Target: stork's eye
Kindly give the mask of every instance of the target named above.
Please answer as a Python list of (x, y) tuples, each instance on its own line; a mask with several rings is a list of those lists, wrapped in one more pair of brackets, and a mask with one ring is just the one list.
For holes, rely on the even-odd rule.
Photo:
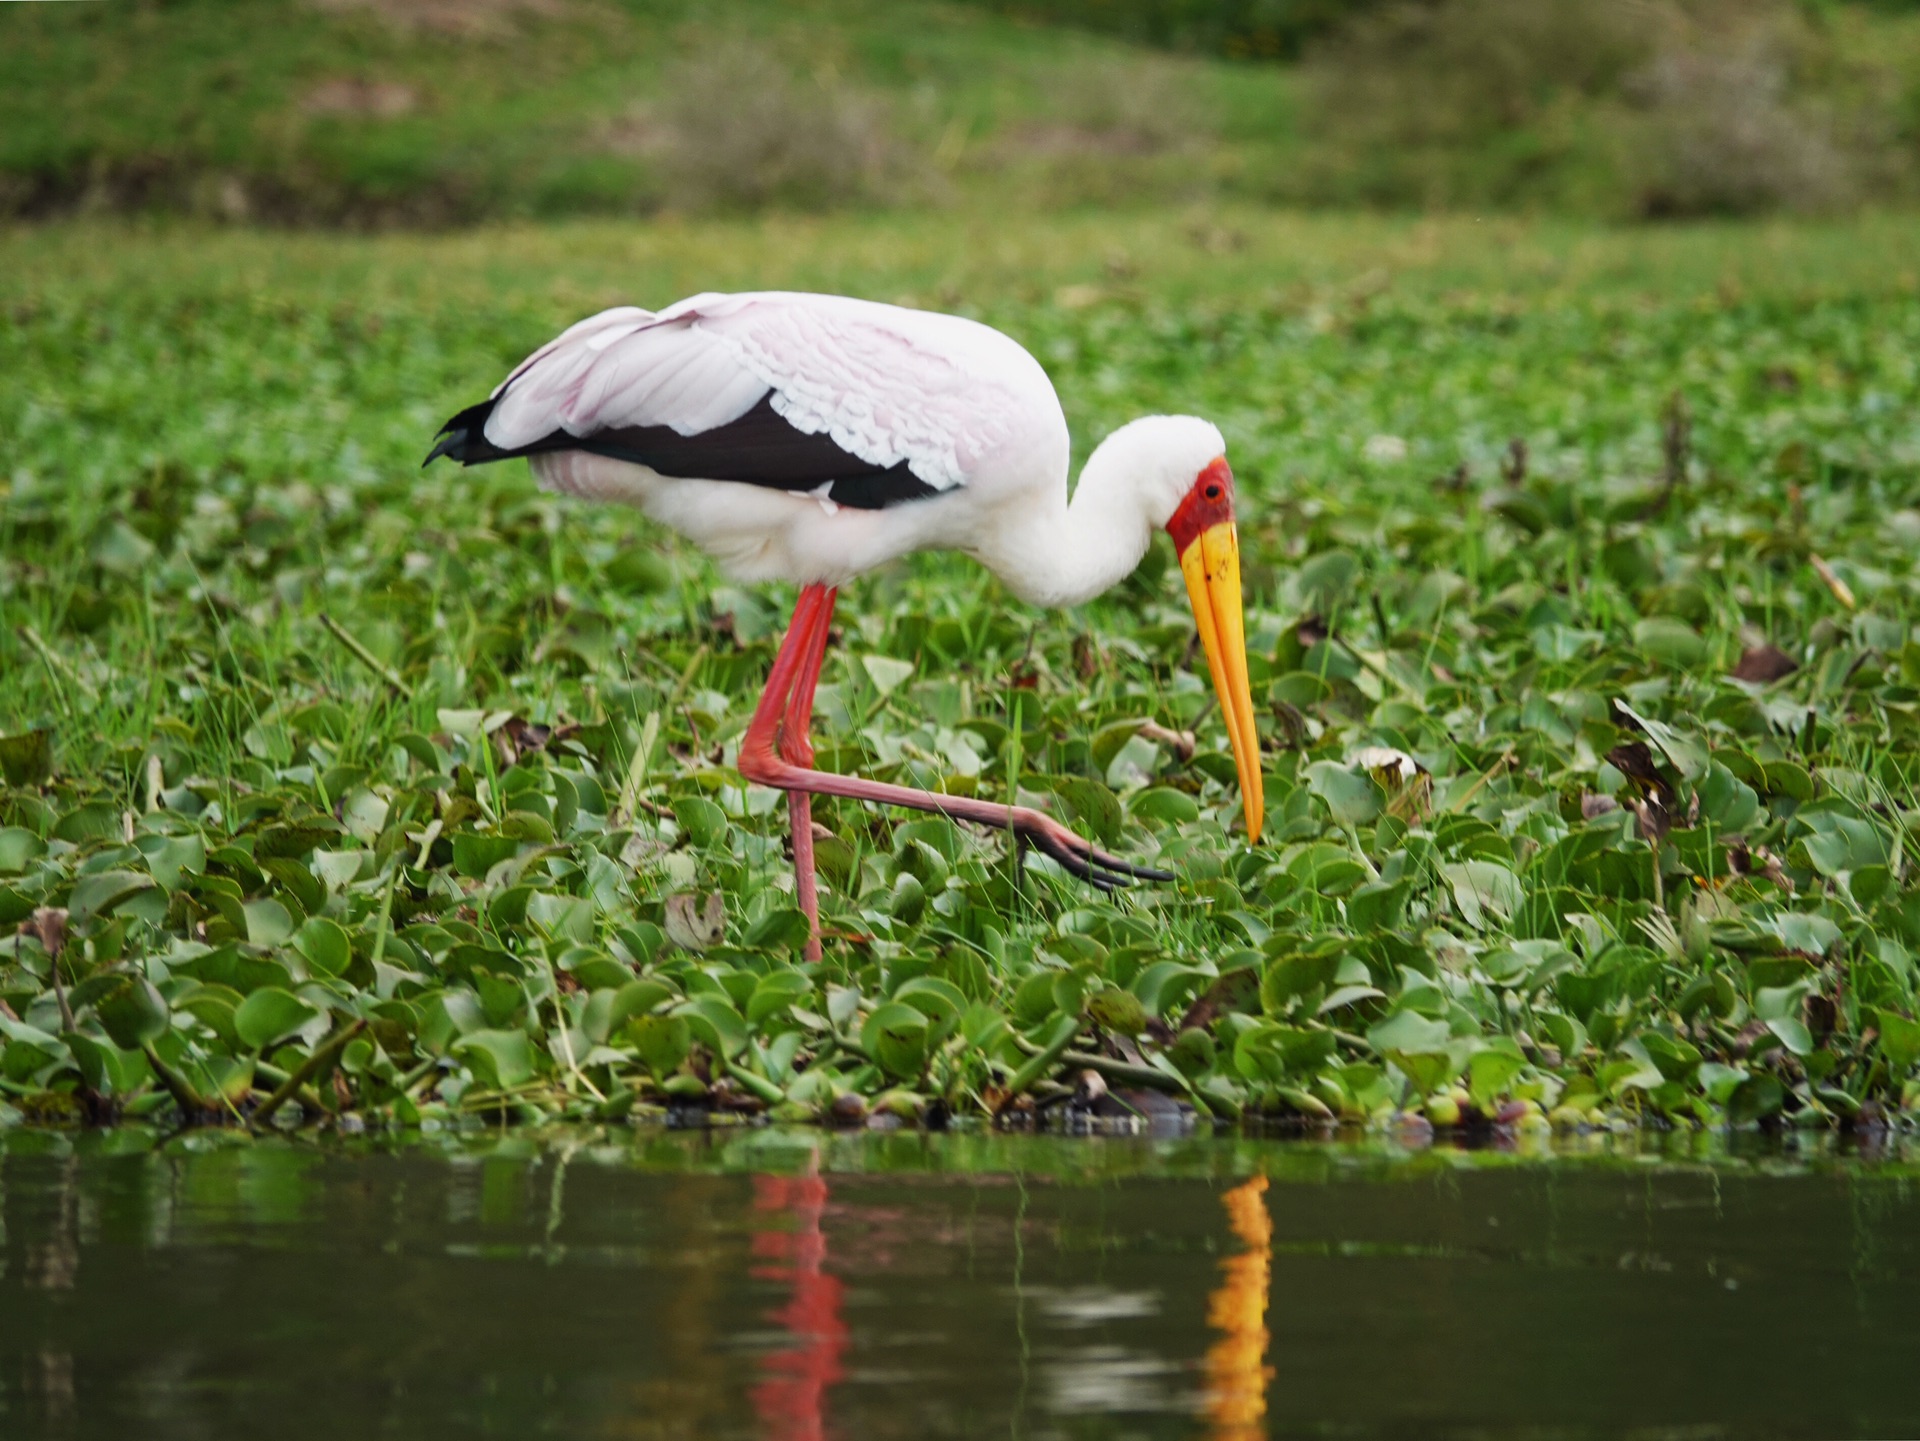
[(1221, 493), (1221, 487), (1217, 484), (1211, 484), (1206, 488), (1205, 495), (1208, 500), (1219, 500)]

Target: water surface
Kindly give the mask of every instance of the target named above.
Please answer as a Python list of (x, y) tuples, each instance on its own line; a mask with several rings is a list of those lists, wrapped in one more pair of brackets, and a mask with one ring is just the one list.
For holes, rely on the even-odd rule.
[(0, 1436), (59, 1437), (1029, 1437), (1879, 1437), (1920, 1435), (1920, 1204), (1906, 1157), (1764, 1150), (1729, 1156), (1716, 1142), (1612, 1143), (1578, 1157), (1214, 1139), (1150, 1140), (747, 1131), (447, 1135), (384, 1143), (189, 1135), (0, 1133)]

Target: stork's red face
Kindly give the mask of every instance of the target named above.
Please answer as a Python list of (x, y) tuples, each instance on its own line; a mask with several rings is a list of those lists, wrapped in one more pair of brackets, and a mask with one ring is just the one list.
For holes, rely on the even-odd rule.
[(1250, 843), (1258, 842), (1263, 820), (1263, 786), (1245, 648), (1243, 606), (1233, 496), (1233, 475), (1224, 457), (1216, 458), (1203, 470), (1167, 525), (1180, 559), (1196, 621), (1231, 742), (1243, 795), (1243, 812)]

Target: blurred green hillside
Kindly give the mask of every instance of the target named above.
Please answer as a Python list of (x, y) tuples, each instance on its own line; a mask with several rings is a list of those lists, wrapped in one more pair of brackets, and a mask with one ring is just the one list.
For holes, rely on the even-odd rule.
[(106, 5), (0, 5), (0, 216), (162, 212), (286, 224), (441, 225), (504, 217), (847, 207), (998, 210), (1205, 201), (1553, 211), (1610, 218), (1852, 209), (1902, 203), (1920, 191), (1920, 8), (1907, 4), (1797, 3), (1793, 0), (1425, 0), (728, 0), (128, 0)]

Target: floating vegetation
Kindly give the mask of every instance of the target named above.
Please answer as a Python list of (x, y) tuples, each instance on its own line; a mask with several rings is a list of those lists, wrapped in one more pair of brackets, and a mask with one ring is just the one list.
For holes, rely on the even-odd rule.
[(1915, 777), (1920, 668), (1913, 602), (1920, 523), (1920, 306), (1912, 298), (1666, 302), (1585, 294), (1532, 305), (1334, 293), (1175, 310), (1142, 300), (1004, 304), (992, 314), (1048, 362), (1084, 444), (1134, 410), (1183, 408), (1221, 419), (1242, 481), (1249, 631), (1269, 794), (1268, 838), (1243, 845), (1231, 762), (1163, 552), (1112, 597), (1066, 617), (1025, 613), (963, 559), (925, 556), (847, 593), (817, 706), (821, 765), (1046, 807), (1111, 848), (1179, 875), (1108, 899), (964, 826), (818, 801), (826, 958), (805, 964), (777, 794), (743, 788), (731, 760), (778, 637), (783, 598), (736, 589), (628, 513), (541, 496), (520, 469), (419, 475), (416, 463), (447, 404), (553, 324), (512, 306), (284, 302), (160, 283), (119, 295), (35, 295), (0, 330), (8, 467), (0, 504), (0, 1118), (67, 1122), (137, 1116), (394, 1126), (689, 1113), (858, 1123), (1180, 1114), (1412, 1128), (1894, 1124), (1917, 1101)]

